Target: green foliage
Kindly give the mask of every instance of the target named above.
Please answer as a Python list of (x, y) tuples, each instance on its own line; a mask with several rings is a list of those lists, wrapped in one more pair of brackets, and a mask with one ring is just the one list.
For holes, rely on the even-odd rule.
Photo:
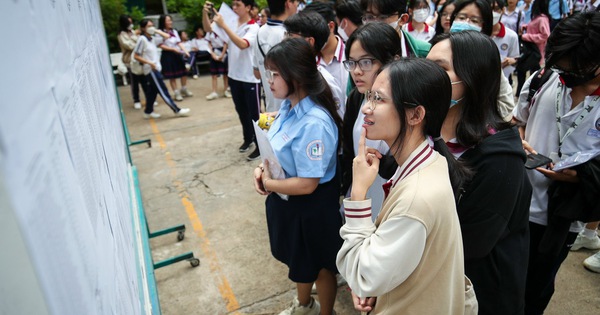
[(130, 15), (135, 23), (139, 22), (145, 15), (141, 9), (137, 7), (132, 8), (130, 13), (125, 5), (125, 0), (100, 0), (100, 4), (104, 27), (108, 41), (109, 51), (112, 53), (120, 52), (120, 49), (117, 37), (120, 31), (119, 20), (120, 15), (125, 14)]
[[(188, 25), (187, 29), (188, 33), (193, 33), (193, 28), (198, 25), (202, 26), (202, 9), (206, 0), (167, 0), (167, 8), (169, 12), (174, 13), (178, 13), (182, 15), (185, 19)], [(220, 8), (220, 4), (224, 2), (231, 6), (231, 1), (214, 0), (210, 2), (212, 2), (216, 8)], [(255, 0), (256, 4), (261, 8), (267, 7), (267, 0)]]

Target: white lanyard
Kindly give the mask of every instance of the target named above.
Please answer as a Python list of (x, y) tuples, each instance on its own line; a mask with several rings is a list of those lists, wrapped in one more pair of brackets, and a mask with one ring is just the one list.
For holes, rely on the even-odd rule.
[(561, 157), (561, 148), (563, 143), (568, 136), (573, 133), (573, 132), (583, 120), (594, 108), (599, 102), (600, 96), (596, 96), (586, 107), (584, 98), (583, 104), (584, 108), (579, 115), (575, 120), (569, 127), (563, 135), (561, 129), (561, 97), (563, 89), (563, 84), (559, 81), (557, 96), (555, 106), (556, 104), (556, 119), (559, 136), (559, 157)]

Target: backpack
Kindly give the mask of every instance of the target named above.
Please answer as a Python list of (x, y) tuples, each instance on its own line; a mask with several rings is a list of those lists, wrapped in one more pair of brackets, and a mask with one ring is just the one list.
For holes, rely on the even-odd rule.
[(533, 97), (540, 88), (547, 82), (554, 71), (550, 69), (542, 68), (532, 74), (533, 77), (530, 83), (528, 92), (527, 101), (527, 102), (531, 104), (531, 101)]

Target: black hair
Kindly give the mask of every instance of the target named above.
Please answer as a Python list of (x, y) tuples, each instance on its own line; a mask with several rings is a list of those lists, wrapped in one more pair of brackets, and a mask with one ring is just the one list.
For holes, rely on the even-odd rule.
[(266, 7), (261, 10), (264, 11), (266, 15), (267, 18), (270, 18), (271, 16), (271, 12), (269, 8), (270, 7)]
[(194, 35), (195, 37), (198, 30), (202, 30), (205, 35), (206, 33), (203, 28), (202, 26), (198, 25), (194, 27)]
[(348, 59), (352, 45), (356, 41), (360, 42), (364, 50), (383, 64), (391, 62), (397, 55), (401, 55), (401, 46), (398, 32), (388, 24), (381, 22), (372, 22), (361, 26), (353, 32), (346, 43), (345, 50), (346, 59)]
[(149, 19), (145, 18), (140, 21), (139, 26), (142, 28), (146, 28), (147, 24), (152, 21)]
[(451, 24), (453, 24), (456, 16), (462, 9), (469, 5), (474, 4), (479, 10), (483, 21), (482, 26), (481, 33), (486, 35), (491, 36), (492, 32), (492, 26), (493, 19), (491, 6), (489, 0), (460, 0), (455, 3), (455, 7), (456, 6), (451, 18)]
[(169, 15), (168, 15), (162, 14), (164, 15), (160, 15), (158, 23), (158, 29), (162, 30), (166, 30), (166, 19), (167, 17), (171, 18), (171, 21), (173, 21), (172, 17)]
[(379, 14), (389, 15), (396, 14), (401, 15), (407, 12), (407, 0), (360, 0), (361, 10), (362, 8), (363, 13), (366, 13), (368, 9), (377, 8)]
[(119, 20), (120, 31), (128, 32), (129, 30), (130, 21), (128, 21), (132, 18), (128, 15), (120, 15)]
[(490, 128), (499, 131), (510, 127), (509, 123), (505, 122), (498, 109), (498, 97), (500, 88), (501, 70), (500, 55), (497, 47), (490, 37), (475, 31), (463, 31), (452, 33), (447, 33), (436, 36), (433, 46), (447, 38), (450, 42), (452, 54), (452, 63), (456, 74), (460, 79), (465, 89), (462, 105), (459, 121), (456, 130), (456, 139), (462, 146), (467, 147), (475, 146), (488, 136)]
[[(318, 70), (315, 60), (315, 56), (310, 46), (304, 39), (298, 38), (289, 38), (274, 46), (270, 49), (265, 58), (265, 68), (278, 71), (282, 79), (285, 81), (288, 88), (288, 95), (295, 93), (298, 89), (303, 91), (312, 101), (326, 110), (333, 119), (338, 129), (338, 149), (341, 144), (342, 120), (337, 111), (337, 106), (330, 88), (326, 81)], [(292, 60), (295, 62), (288, 62)]]
[(316, 12), (322, 16), (329, 25), (329, 21), (334, 23), (334, 31), (337, 35), (337, 23), (335, 17), (335, 12), (333, 8), (333, 4), (330, 2), (325, 2), (313, 1), (303, 9), (303, 11), (310, 12)]
[(270, 14), (277, 16), (285, 13), (285, 5), (288, 0), (267, 0), (268, 8), (270, 10)]
[(503, 10), (505, 10), (504, 9), (506, 5), (505, 0), (491, 0), (490, 3), (493, 11), (494, 5), (495, 3), (497, 7)]
[(335, 12), (337, 16), (340, 21), (344, 18), (348, 19), (354, 24), (358, 26), (362, 25), (362, 12), (358, 0), (337, 0), (335, 7)]
[[(457, 161), (449, 150), (441, 136), (441, 129), (449, 108), (452, 92), (451, 82), (445, 70), (434, 62), (423, 58), (403, 58), (384, 66), (380, 72), (387, 71), (391, 88), (391, 97), (400, 119), (400, 131), (394, 143), (398, 146), (396, 154), (402, 149), (401, 144), (406, 136), (408, 128), (406, 110), (415, 107), (404, 102), (409, 102), (425, 107), (425, 116), (423, 120), (423, 133), (427, 136), (431, 136), (434, 140), (434, 149), (444, 156), (448, 164), (450, 179), (455, 197), (459, 195), (460, 189), (470, 176), (470, 172), (462, 163)], [(414, 80), (414, 73), (419, 73), (419, 80)]]
[(243, 3), (245, 7), (249, 6), (253, 7), (256, 6), (255, 1), (253, 0), (237, 0)]
[(535, 0), (531, 5), (531, 18), (532, 20), (541, 15), (546, 15), (550, 19), (548, 0)]
[(546, 58), (546, 68), (552, 67), (561, 60), (566, 59), (569, 63), (569, 68), (567, 70), (582, 74), (593, 70), (600, 65), (600, 12), (586, 12), (573, 15), (563, 20), (554, 28), (547, 41), (545, 54)]
[(284, 25), (288, 33), (297, 33), (304, 37), (310, 37), (314, 38), (314, 46), (313, 48), (316, 55), (320, 54), (321, 50), (325, 45), (329, 37), (330, 33), (328, 25), (324, 18), (319, 14), (313, 11), (308, 11), (304, 10), (288, 18), (284, 21)]
[[(442, 25), (443, 21), (442, 13), (446, 8), (448, 6), (452, 4), (453, 5), (455, 5), (455, 0), (447, 0), (442, 6), (440, 11), (438, 11), (438, 19), (437, 19), (435, 28), (436, 30), (436, 34), (440, 34), (444, 33), (444, 30)], [(442, 0), (438, 0), (438, 4), (440, 1)], [(453, 13), (453, 11), (451, 14), (452, 17)]]
[(430, 8), (428, 0), (411, 0), (413, 1), (409, 1), (408, 5), (408, 9), (409, 8), (413, 10), (421, 3), (423, 3), (427, 4), (427, 7)]

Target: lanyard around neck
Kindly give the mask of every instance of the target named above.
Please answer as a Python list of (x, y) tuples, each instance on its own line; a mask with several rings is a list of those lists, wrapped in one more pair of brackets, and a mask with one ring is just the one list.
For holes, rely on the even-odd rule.
[(558, 90), (555, 104), (556, 110), (556, 119), (558, 131), (559, 139), (559, 158), (562, 155), (561, 150), (562, 145), (566, 138), (573, 133), (573, 132), (579, 125), (584, 119), (594, 108), (599, 102), (600, 96), (595, 96), (591, 102), (587, 105), (585, 105), (585, 97), (583, 103), (584, 108), (578, 116), (569, 127), (564, 134), (561, 131), (561, 106), (562, 94), (564, 86), (560, 81), (558, 84)]

